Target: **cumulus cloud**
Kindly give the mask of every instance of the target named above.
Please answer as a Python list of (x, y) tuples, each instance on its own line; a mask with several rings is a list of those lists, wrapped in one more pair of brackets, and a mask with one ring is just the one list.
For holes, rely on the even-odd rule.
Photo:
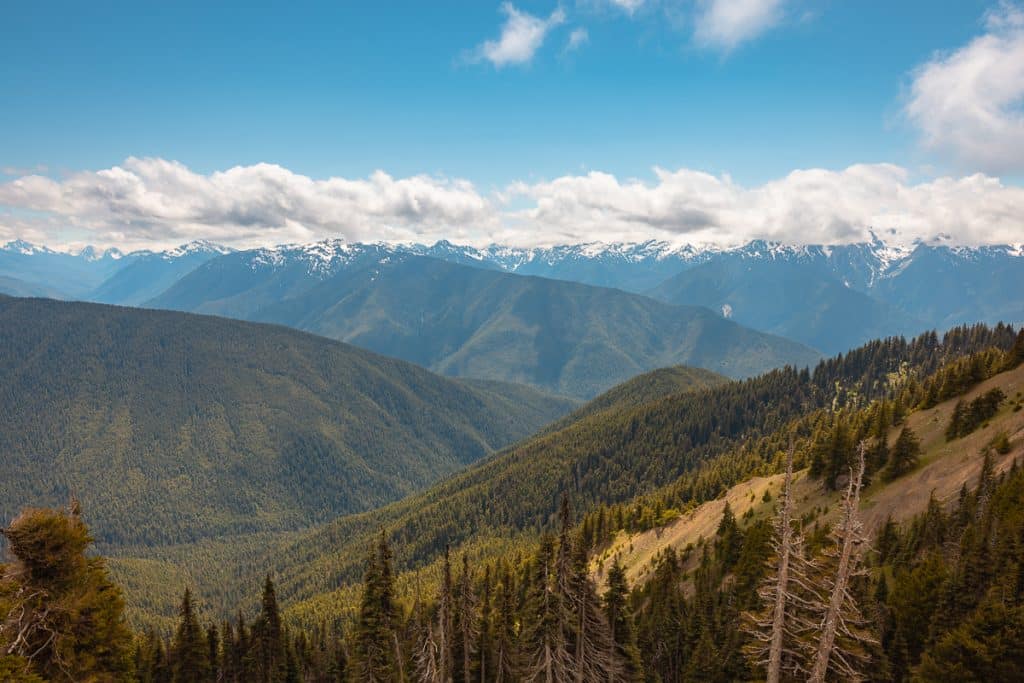
[(783, 0), (699, 0), (695, 22), (694, 37), (697, 43), (704, 46), (730, 51), (742, 43), (757, 37), (779, 23), (782, 18), (782, 10)]
[(492, 242), (524, 246), (590, 241), (640, 241), (656, 238), (677, 243), (734, 245), (756, 238), (793, 243), (843, 243), (869, 240), (869, 229), (887, 233), (903, 244), (949, 235), (956, 244), (1021, 243), (1020, 217), (1024, 215), (1024, 190), (983, 174), (912, 182), (906, 169), (888, 164), (856, 165), (843, 170), (805, 169), (757, 186), (745, 187), (726, 175), (718, 176), (690, 169), (656, 169), (650, 180), (624, 179), (598, 171), (540, 182), (519, 182), (486, 196), (465, 180), (420, 176), (396, 179), (381, 170), (364, 179), (312, 179), (276, 165), (260, 164), (206, 174), (196, 173), (180, 163), (158, 159), (131, 159), (110, 169), (78, 173), (60, 180), (33, 174), (0, 184), (0, 240), (19, 238), (47, 244), (117, 246), (123, 249), (169, 247), (194, 239), (208, 239), (238, 248), (339, 237), (352, 241), (433, 241), (438, 239), (480, 245)]
[(523, 64), (530, 62), (550, 31), (565, 22), (566, 15), (563, 9), (559, 7), (546, 18), (541, 18), (519, 10), (510, 2), (504, 2), (500, 8), (506, 17), (499, 39), (484, 41), (473, 53), (474, 61), (487, 60), (499, 69), (508, 65)]
[[(47, 221), (58, 215), (74, 230), (87, 232), (95, 243), (127, 246), (166, 245), (201, 238), (237, 245), (249, 245), (311, 240), (330, 235), (356, 240), (406, 239), (434, 230), (457, 233), (466, 226), (485, 229), (494, 216), (489, 204), (467, 181), (418, 176), (398, 180), (379, 170), (366, 179), (331, 178), (318, 181), (272, 164), (241, 166), (207, 175), (197, 174), (180, 163), (158, 159), (129, 158), (120, 166), (93, 172), (80, 172), (60, 181), (34, 174), (0, 185), (0, 204), (21, 211), (39, 212)], [(0, 216), (0, 222), (14, 223), (13, 216)], [(25, 218), (18, 221), (25, 228)]]
[(998, 179), (981, 175), (958, 178), (941, 178), (917, 184), (908, 183), (908, 172), (898, 166), (884, 165), (855, 165), (841, 171), (815, 169), (794, 171), (783, 178), (747, 189), (729, 178), (686, 169), (671, 171), (657, 169), (654, 184), (636, 180), (622, 181), (609, 174), (597, 172), (540, 183), (515, 185), (511, 191), (531, 201), (533, 205), (505, 217), (504, 224), (513, 226), (507, 237), (526, 229), (568, 240), (574, 238), (637, 241), (655, 237), (678, 242), (730, 245), (756, 238), (795, 243), (846, 243), (870, 239), (869, 230), (894, 230), (898, 241), (930, 240), (945, 232), (962, 244), (1021, 242), (1020, 217), (1024, 211), (1024, 188), (1003, 185)]
[(575, 51), (589, 41), (589, 34), (586, 28), (581, 27), (573, 30), (570, 34), (565, 46), (564, 51), (566, 53)]
[(922, 142), (926, 147), (970, 168), (995, 173), (1024, 171), (1024, 23), (1024, 7), (1004, 2), (986, 16), (986, 32), (951, 53), (938, 55), (915, 71), (905, 109), (907, 117), (920, 131)]

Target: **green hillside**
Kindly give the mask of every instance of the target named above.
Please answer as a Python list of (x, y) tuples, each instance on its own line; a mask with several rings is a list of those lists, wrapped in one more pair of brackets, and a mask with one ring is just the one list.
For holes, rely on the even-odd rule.
[(614, 387), (588, 402), (567, 416), (548, 427), (546, 431), (556, 431), (576, 421), (602, 411), (611, 410), (621, 410), (638, 406), (670, 395), (710, 388), (729, 382), (728, 378), (707, 370), (681, 365), (657, 369), (637, 376)]
[[(306, 615), (326, 616), (336, 587), (357, 582), (363, 573), (366, 548), (382, 527), (394, 544), (396, 569), (407, 570), (432, 564), (447, 543), (455, 547), (505, 547), (521, 538), (530, 538), (553, 522), (560, 494), (568, 491), (579, 511), (625, 503), (684, 481), (684, 487), (672, 492), (673, 500), (713, 497), (763, 464), (774, 448), (757, 443), (797, 419), (829, 406), (859, 403), (890, 391), (894, 377), (906, 382), (933, 372), (946, 362), (974, 350), (996, 346), (1008, 349), (1016, 337), (1012, 328), (958, 328), (941, 339), (930, 333), (910, 342), (898, 338), (875, 342), (820, 364), (813, 372), (782, 369), (743, 382), (731, 382), (699, 391), (672, 395), (639, 406), (593, 413), (556, 432), (542, 434), (491, 457), (419, 493), (377, 510), (343, 517), (305, 531), (258, 538), (242, 538), (158, 549), (122, 548), (116, 552), (120, 557), (141, 557), (187, 567), (208, 600), (219, 609), (250, 596), (248, 587), (258, 580), (257, 573), (271, 568), (279, 580), (279, 592), (288, 602), (316, 598), (304, 608)], [(260, 568), (245, 581), (237, 580), (246, 567)], [(718, 458), (720, 465), (710, 470), (703, 465)]]
[(0, 457), (5, 469), (0, 481), (0, 518), (7, 520), (23, 505), (63, 504), (72, 493), (83, 501), (94, 534), (104, 545), (181, 543), (223, 534), (295, 528), (392, 501), (531, 433), (575, 407), (571, 401), (497, 383), (474, 386), (443, 378), (413, 365), (290, 329), (187, 314), (45, 300), (0, 297)]

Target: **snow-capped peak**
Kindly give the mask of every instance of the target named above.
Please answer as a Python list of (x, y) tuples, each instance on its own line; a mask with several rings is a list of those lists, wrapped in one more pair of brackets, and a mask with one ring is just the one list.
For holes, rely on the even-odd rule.
[(173, 259), (197, 253), (212, 254), (224, 254), (231, 253), (233, 249), (205, 240), (194, 240), (174, 248), (161, 252), (162, 257), (166, 259)]
[(20, 239), (8, 242), (2, 246), (2, 251), (17, 252), (23, 255), (32, 255), (44, 253), (54, 253), (50, 249), (44, 246), (36, 245)]

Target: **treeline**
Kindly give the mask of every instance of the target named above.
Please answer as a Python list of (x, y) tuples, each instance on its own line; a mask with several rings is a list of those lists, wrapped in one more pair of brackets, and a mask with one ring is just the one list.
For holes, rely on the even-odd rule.
[[(1024, 471), (1017, 464), (1000, 476), (987, 458), (980, 477), (947, 512), (934, 498), (925, 511), (903, 525), (887, 521), (869, 544), (858, 541), (843, 584), (838, 582), (846, 540), (857, 527), (841, 514), (832, 530), (818, 529), (804, 540), (797, 524), (783, 540), (785, 495), (776, 504), (776, 522), (737, 519), (727, 505), (713, 536), (681, 551), (669, 547), (658, 556), (648, 581), (630, 588), (617, 558), (611, 558), (605, 586), (595, 585), (579, 526), (573, 526), (568, 503), (563, 500), (557, 533), (544, 535), (532, 555), (474, 565), (467, 557), (444, 559), (442, 582), (431, 594), (397, 592), (389, 543), (381, 536), (368, 559), (357, 613), (346, 633), (290, 628), (281, 621), (272, 581), (265, 581), (260, 614), (248, 625), (244, 619), (203, 625), (188, 591), (183, 598), (178, 626), (169, 640), (151, 632), (134, 636), (124, 627), (119, 590), (105, 578), (100, 558), (86, 559), (82, 552), (88, 535), (75, 512), (31, 510), (6, 529), (16, 559), (4, 569), (0, 607), (7, 616), (0, 631), (0, 678), (6, 681), (80, 680), (178, 682), (251, 681), (380, 682), (592, 681), (708, 682), (741, 680), (1004, 681), (1024, 679), (1024, 645), (1019, 637), (1024, 621)], [(780, 553), (789, 546), (789, 593), (777, 680), (769, 673), (771, 628), (763, 626), (775, 603)], [(823, 647), (818, 617), (831, 609), (828, 595), (839, 587), (846, 596), (819, 680), (814, 666)], [(815, 616), (814, 629), (802, 628), (801, 609)]]

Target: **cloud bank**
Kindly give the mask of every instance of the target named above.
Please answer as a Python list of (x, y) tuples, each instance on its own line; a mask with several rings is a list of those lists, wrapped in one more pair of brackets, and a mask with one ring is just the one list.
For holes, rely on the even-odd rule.
[(920, 130), (922, 143), (928, 148), (966, 167), (996, 173), (1024, 171), (1024, 7), (1004, 2), (986, 16), (986, 32), (951, 53), (938, 55), (915, 71), (905, 110), (907, 117)]
[(953, 244), (1024, 243), (1024, 190), (983, 174), (911, 182), (907, 170), (890, 164), (857, 165), (838, 171), (819, 169), (798, 170), (760, 186), (744, 187), (726, 175), (718, 176), (690, 169), (655, 169), (652, 180), (622, 179), (598, 171), (541, 182), (516, 182), (498, 192), (483, 194), (470, 181), (421, 175), (398, 179), (380, 170), (363, 179), (314, 179), (272, 164), (241, 166), (205, 175), (170, 160), (130, 158), (118, 167), (77, 173), (60, 180), (32, 174), (0, 184), (0, 241), (18, 238), (53, 245), (134, 248), (164, 248), (195, 239), (208, 239), (238, 248), (339, 237), (352, 241), (430, 241), (445, 239), (479, 245), (492, 242), (524, 246), (590, 241), (639, 241), (656, 238), (679, 243), (734, 245), (756, 238), (795, 243), (842, 243), (866, 240), (871, 228), (905, 244), (946, 235)]

